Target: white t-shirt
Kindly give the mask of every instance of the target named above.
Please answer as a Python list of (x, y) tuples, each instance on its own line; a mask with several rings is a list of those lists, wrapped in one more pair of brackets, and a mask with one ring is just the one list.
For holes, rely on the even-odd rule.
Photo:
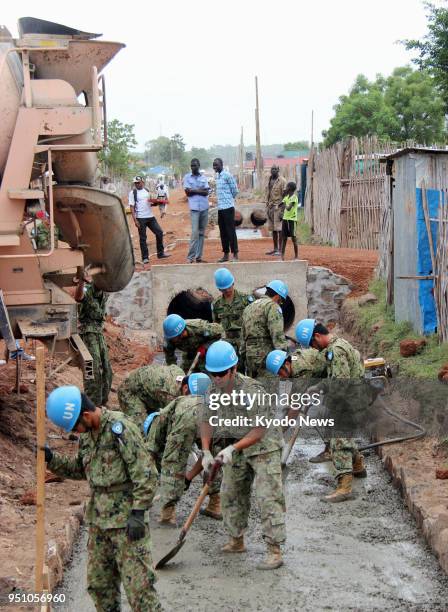
[(159, 183), (157, 186), (157, 197), (160, 198), (168, 199), (169, 195), (168, 188), (163, 183)]
[[(149, 192), (144, 188), (140, 189), (136, 189), (137, 195), (137, 203), (135, 213), (137, 218), (150, 218), (154, 216), (154, 214), (151, 205), (148, 201), (149, 196)], [(129, 193), (129, 197), (128, 202), (129, 206), (135, 206), (134, 193), (132, 189)]]

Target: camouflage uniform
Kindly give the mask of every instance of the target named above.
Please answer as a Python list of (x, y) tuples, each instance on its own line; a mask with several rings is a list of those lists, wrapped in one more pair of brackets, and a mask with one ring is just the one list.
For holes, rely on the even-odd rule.
[[(241, 451), (233, 451), (232, 463), (223, 467), (223, 479), (221, 493), (222, 510), (224, 523), (233, 538), (237, 538), (243, 535), (248, 523), (252, 485), (255, 480), (255, 492), (260, 508), (263, 539), (269, 544), (281, 544), (286, 540), (285, 525), (285, 506), (281, 470), (281, 458), (282, 438), (280, 429), (271, 427), (260, 441)], [(261, 400), (256, 402), (250, 411), (243, 405), (235, 403), (229, 406), (221, 405), (218, 410), (205, 409), (202, 418), (208, 421), (212, 414), (222, 418), (233, 418), (237, 416), (249, 417), (253, 421), (246, 426), (230, 427), (219, 426), (213, 429), (213, 439), (218, 439), (226, 445), (235, 443), (256, 426), (255, 416), (273, 417), (273, 410)], [(256, 381), (237, 373), (233, 389), (238, 393), (242, 391), (251, 396), (263, 395), (264, 388)], [(212, 383), (210, 393), (220, 394), (221, 390)]]
[[(198, 421), (203, 402), (201, 397), (194, 395), (180, 396), (160, 411), (160, 415), (153, 420), (147, 439), (147, 449), (160, 461), (161, 473), (160, 485), (161, 489), (162, 506), (174, 505), (181, 497), (184, 491), (185, 481), (185, 476), (189, 454), (195, 441), (200, 442), (198, 427)], [(218, 476), (212, 484), (209, 490), (209, 496), (219, 492), (222, 478)], [(212, 450), (214, 456), (222, 449), (222, 445), (214, 444)]]
[[(176, 349), (182, 351), (182, 362), (181, 366), (185, 373), (189, 370), (189, 368), (197, 354), (198, 348), (205, 345), (206, 347), (213, 342), (221, 339), (224, 335), (224, 331), (221, 325), (205, 321), (201, 319), (186, 319), (186, 329), (188, 336), (184, 338), (176, 345), (169, 340), (167, 340), (164, 346), (165, 357), (167, 365), (177, 364)], [(200, 358), (193, 372), (206, 372), (205, 367), (205, 360)]]
[(108, 297), (104, 292), (96, 288), (93, 283), (87, 285), (85, 293), (78, 309), (79, 329), (81, 337), (92, 357), (94, 378), (89, 380), (84, 379), (84, 391), (97, 406), (107, 404), (112, 382), (113, 372), (110, 364), (107, 345), (103, 333), (103, 326), (106, 313), (106, 305)]
[[(49, 250), (51, 246), (50, 233), (50, 226), (49, 222), (44, 221), (37, 225), (35, 238), (36, 242), (36, 248), (39, 250)], [(54, 230), (54, 236), (55, 248), (59, 247), (58, 246), (59, 230), (55, 225)]]
[[(330, 380), (327, 386), (327, 395), (326, 404), (330, 411), (337, 413), (345, 405), (356, 404), (362, 406), (366, 398), (366, 389), (363, 383), (364, 366), (358, 351), (345, 339), (334, 336), (324, 352), (327, 365), (327, 376)], [(336, 472), (336, 478), (347, 473), (352, 474), (354, 456), (358, 454), (358, 447), (353, 439), (344, 437), (330, 438), (330, 448), (332, 459)], [(331, 384), (331, 379), (339, 379), (345, 382)]]
[(220, 323), (225, 332), (225, 338), (235, 349), (238, 353), (240, 348), (241, 338), (241, 333), (242, 315), (245, 308), (254, 301), (253, 295), (248, 295), (241, 293), (235, 289), (232, 301), (228, 302), (223, 296), (216, 298), (212, 304), (212, 314), (214, 323)]
[[(99, 432), (81, 434), (77, 457), (65, 457), (55, 453), (49, 465), (52, 472), (61, 476), (74, 479), (87, 479), (92, 490), (86, 516), (89, 527), (89, 554), (87, 575), (88, 589), (97, 609), (109, 612), (117, 612), (121, 609), (120, 580), (123, 585), (132, 610), (153, 612), (161, 610), (154, 584), (156, 579), (152, 567), (150, 532), (147, 525), (145, 537), (133, 542), (127, 541), (126, 526), (131, 510), (147, 510), (151, 505), (157, 481), (157, 473), (152, 460), (146, 450), (139, 430), (123, 413), (104, 409), (102, 413)], [(122, 433), (114, 433), (113, 429), (120, 422), (122, 426)]]
[(180, 381), (175, 379), (184, 376), (184, 372), (177, 366), (149, 365), (133, 370), (118, 389), (119, 408), (141, 428), (148, 414), (158, 411), (180, 394), (181, 390)]
[(265, 375), (265, 359), (268, 353), (275, 349), (288, 350), (288, 344), (284, 332), (284, 323), (281, 307), (270, 298), (266, 296), (255, 301), (244, 309), (242, 320), (240, 353), (241, 358), (245, 364), (248, 375), (255, 378), (260, 374)]

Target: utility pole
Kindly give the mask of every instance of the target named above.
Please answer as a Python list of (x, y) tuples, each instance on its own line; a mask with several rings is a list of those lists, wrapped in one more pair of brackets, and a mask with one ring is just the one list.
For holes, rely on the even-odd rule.
[(259, 110), (258, 85), (258, 78), (259, 77), (255, 76), (256, 105), (255, 112), (256, 134), (256, 166), (257, 186), (258, 190), (262, 188), (262, 183), (263, 163), (261, 150), (260, 137)]
[(314, 129), (314, 110), (312, 110), (311, 117), (311, 136), (310, 147), (310, 151), (313, 147), (314, 143), (313, 137), (314, 139), (314, 133), (313, 135)]
[(245, 155), (244, 146), (243, 127), (241, 127), (240, 147), (239, 148), (239, 178), (240, 188), (241, 190), (243, 186), (244, 176), (244, 159)]

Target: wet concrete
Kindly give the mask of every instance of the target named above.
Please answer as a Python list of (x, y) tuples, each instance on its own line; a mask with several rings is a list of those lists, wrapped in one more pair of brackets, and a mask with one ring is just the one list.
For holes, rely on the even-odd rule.
[[(412, 611), (444, 611), (448, 609), (448, 579), (427, 547), (377, 457), (373, 455), (367, 458), (368, 478), (355, 482), (356, 499), (336, 505), (323, 504), (319, 498), (330, 491), (333, 485), (328, 464), (312, 465), (306, 459), (321, 450), (321, 441), (311, 436), (306, 442), (300, 441), (295, 447), (286, 482), (287, 516), (287, 542), (284, 548), (285, 566), (273, 572), (261, 572), (254, 567), (266, 551), (261, 538), (257, 509), (253, 506), (247, 539), (248, 553), (229, 557), (219, 552), (219, 548), (227, 539), (222, 523), (199, 516), (189, 532), (185, 546), (164, 570), (159, 571), (157, 586), (165, 611), (210, 610), (221, 612), (232, 610), (317, 612), (323, 610), (347, 611), (401, 610)], [(94, 608), (86, 592), (85, 568), (86, 558), (86, 537), (84, 533), (62, 589), (68, 600), (65, 610), (93, 612)], [(151, 512), (151, 523), (154, 559), (159, 560), (176, 542), (179, 529), (159, 527), (156, 521), (160, 508), (156, 505)], [(178, 513), (178, 527), (185, 520), (199, 490), (198, 482), (182, 500)], [(130, 610), (124, 602), (123, 609)]]

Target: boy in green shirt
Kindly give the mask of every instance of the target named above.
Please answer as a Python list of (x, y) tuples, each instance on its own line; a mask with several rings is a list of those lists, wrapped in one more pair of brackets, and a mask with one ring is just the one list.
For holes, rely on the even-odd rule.
[(296, 191), (297, 186), (295, 182), (288, 182), (286, 187), (285, 196), (282, 202), (285, 207), (282, 224), (282, 260), (286, 259), (285, 258), (286, 245), (288, 237), (290, 237), (292, 241), (294, 249), (294, 260), (298, 260), (298, 247), (296, 235), (297, 230), (298, 208), (298, 199)]

